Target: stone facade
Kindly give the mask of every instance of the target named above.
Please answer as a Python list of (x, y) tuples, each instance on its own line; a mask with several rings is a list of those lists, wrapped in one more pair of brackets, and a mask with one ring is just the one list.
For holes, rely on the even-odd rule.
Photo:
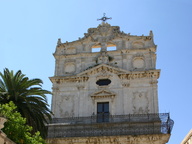
[[(157, 84), (157, 80), (161, 72), (155, 68), (156, 64), (156, 46), (153, 41), (153, 35), (151, 31), (149, 36), (133, 36), (120, 31), (119, 27), (110, 25), (106, 23), (103, 23), (96, 28), (90, 28), (85, 35), (85, 37), (73, 42), (69, 42), (63, 43), (59, 40), (54, 56), (56, 60), (55, 76), (50, 78), (53, 84), (53, 89), (52, 110), (56, 118), (63, 117), (67, 117), (71, 116), (75, 117), (80, 116), (89, 116), (96, 113), (96, 103), (105, 101), (109, 102), (110, 108), (110, 114), (114, 115), (131, 114), (135, 114), (158, 113)], [(99, 86), (95, 83), (101, 79), (110, 79), (111, 83), (106, 86)], [(113, 51), (106, 51), (111, 45), (117, 48)], [(102, 48), (100, 52), (92, 52), (93, 49), (98, 47)]]
[[(55, 75), (49, 78), (53, 84), (52, 110), (56, 121), (49, 125), (49, 142), (59, 138), (58, 143), (62, 143), (61, 138), (69, 134), (63, 132), (65, 131), (69, 131), (75, 127), (80, 131), (84, 129), (89, 133), (95, 133), (86, 138), (81, 138), (76, 142), (75, 142), (69, 138), (69, 143), (84, 143), (80, 139), (86, 139), (86, 143), (90, 143), (88, 138), (95, 139), (91, 136), (96, 136), (100, 139), (95, 143), (101, 143), (100, 140), (105, 141), (103, 136), (109, 136), (106, 141), (110, 141), (115, 138), (114, 134), (109, 134), (106, 129), (103, 130), (104, 134), (94, 134), (100, 131), (97, 127), (102, 127), (100, 123), (93, 127), (94, 123), (99, 121), (98, 114), (102, 118), (101, 122), (108, 122), (109, 131), (116, 129), (120, 129), (123, 130), (122, 120), (124, 119), (125, 124), (129, 130), (121, 135), (130, 134), (133, 129), (139, 129), (137, 126), (139, 125), (145, 133), (158, 134), (157, 137), (164, 137), (160, 143), (165, 143), (168, 141), (169, 133), (161, 136), (161, 119), (159, 115), (158, 104), (157, 87), (158, 79), (160, 75), (160, 70), (156, 68), (156, 45), (154, 44), (152, 31), (151, 30), (148, 36), (137, 36), (124, 33), (118, 26), (112, 26), (109, 24), (104, 22), (96, 28), (90, 28), (87, 33), (84, 34), (84, 37), (72, 42), (61, 43), (61, 39), (58, 39), (56, 50), (54, 54), (55, 60)], [(122, 143), (134, 143), (128, 140), (130, 139), (138, 139), (134, 136), (122, 136), (121, 138), (116, 137)], [(152, 133), (147, 130), (146, 126), (155, 128), (154, 124), (157, 129), (157, 133)], [(142, 142), (144, 137), (142, 134), (135, 133)], [(150, 136), (146, 136), (146, 143), (156, 143), (154, 142), (149, 142)], [(70, 119), (75, 117), (75, 122), (71, 124), (74, 119)], [(84, 124), (87, 126), (80, 126), (79, 124)], [(151, 120), (155, 117), (158, 116), (158, 118)], [(169, 121), (169, 115), (166, 120)], [(57, 135), (54, 135), (56, 129)], [(108, 143), (116, 143), (114, 142), (105, 142)], [(130, 123), (134, 124), (130, 127)], [(147, 121), (144, 120), (147, 116)], [(143, 120), (147, 123), (142, 123)], [(135, 141), (137, 144), (141, 143)]]

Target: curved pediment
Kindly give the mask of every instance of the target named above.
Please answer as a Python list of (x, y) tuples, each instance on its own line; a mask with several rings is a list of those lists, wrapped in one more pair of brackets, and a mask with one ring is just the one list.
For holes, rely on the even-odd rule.
[(87, 32), (88, 33), (84, 33), (84, 37), (78, 39), (78, 40), (71, 42), (66, 41), (66, 43), (62, 43), (60, 38), (59, 41), (58, 39), (57, 46), (62, 46), (60, 45), (66, 46), (70, 45), (69, 44), (81, 42), (86, 42), (88, 39), (88, 41), (101, 43), (105, 42), (109, 42), (114, 39), (117, 38), (130, 36), (130, 33), (127, 34), (122, 31), (120, 31), (120, 27), (118, 26), (111, 26), (110, 24), (106, 23), (102, 23), (95, 28), (89, 28)]
[(108, 64), (102, 64), (98, 65), (82, 72), (76, 75), (79, 76), (87, 76), (92, 74), (101, 73), (101, 75), (103, 75), (107, 73), (121, 74), (128, 73), (129, 71), (122, 69), (107, 65)]

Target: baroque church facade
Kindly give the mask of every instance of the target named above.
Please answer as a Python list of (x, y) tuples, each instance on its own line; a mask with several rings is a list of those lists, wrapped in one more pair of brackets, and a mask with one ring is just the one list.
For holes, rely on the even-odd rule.
[(47, 142), (57, 144), (99, 144), (103, 143), (126, 144), (164, 144), (168, 142), (172, 128), (173, 122), (170, 118), (168, 113), (159, 113), (158, 106), (158, 96), (157, 92), (158, 88), (157, 84), (160, 74), (160, 70), (156, 68), (156, 50), (157, 46), (154, 44), (152, 31), (146, 36), (137, 36), (124, 33), (118, 26), (112, 26), (104, 21), (97, 28), (89, 28), (87, 33), (84, 34), (84, 37), (72, 42), (68, 42), (62, 43), (59, 38), (54, 55), (55, 59), (55, 75), (49, 78), (53, 84), (52, 111), (54, 115), (53, 121), (48, 126), (48, 135)]

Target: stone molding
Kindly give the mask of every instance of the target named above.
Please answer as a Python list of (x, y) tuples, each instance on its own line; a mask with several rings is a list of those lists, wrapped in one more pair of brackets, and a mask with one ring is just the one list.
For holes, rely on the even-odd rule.
[[(160, 75), (160, 70), (155, 70), (143, 71), (139, 71), (131, 72), (117, 68), (103, 64), (100, 65), (95, 67), (80, 73), (76, 76), (60, 76), (50, 77), (50, 80), (55, 83), (60, 84), (60, 83), (73, 82), (84, 82), (88, 81), (89, 77), (89, 75), (98, 74), (98, 73), (102, 73), (102, 75), (98, 76), (97, 79), (102, 78), (100, 77), (107, 78), (112, 77), (112, 75), (106, 73), (108, 72), (113, 73), (118, 75), (121, 80), (131, 80), (136, 79), (147, 78), (158, 79)], [(123, 82), (122, 84), (125, 86), (130, 86)], [(153, 84), (154, 82), (150, 83)]]
[(50, 77), (51, 82), (53, 83), (62, 84), (60, 83), (74, 82), (85, 82), (90, 78), (88, 77), (83, 76), (85, 77), (59, 77), (55, 76), (57, 77)]
[(121, 80), (126, 80), (124, 79), (131, 80), (136, 79), (147, 78), (151, 78), (158, 79), (160, 75), (160, 70), (148, 70), (150, 71), (145, 71), (135, 72), (123, 74), (120, 74), (118, 75)]
[(97, 92), (96, 92), (92, 94), (90, 94), (90, 98), (91, 97), (93, 101), (97, 99), (108, 98), (110, 98), (112, 101), (112, 103), (116, 95), (114, 92), (111, 92), (106, 90), (102, 90)]
[(47, 139), (47, 143), (50, 144), (86, 144), (164, 144), (168, 142), (170, 135), (171, 134), (153, 134), (149, 135), (141, 135), (131, 136), (133, 135), (125, 136), (109, 136), (91, 137), (80, 137), (62, 138), (51, 138)]
[(101, 64), (92, 68), (82, 72), (78, 74), (78, 76), (82, 76), (87, 75), (85, 76), (89, 75), (101, 73), (104, 73), (109, 72), (115, 74), (126, 73), (129, 71), (122, 69), (110, 66), (106, 64)]
[[(59, 53), (55, 53), (53, 54), (56, 59), (65, 58), (71, 58), (84, 57), (97, 55), (97, 53), (91, 53), (93, 52), (87, 53), (80, 52), (76, 54), (69, 54)], [(127, 54), (131, 52), (132, 51), (136, 51), (140, 52), (147, 51), (154, 52), (155, 54), (156, 50), (156, 46), (157, 47), (156, 45), (152, 47), (142, 48), (126, 49), (121, 49), (114, 51), (107, 51), (107, 53), (120, 53)]]

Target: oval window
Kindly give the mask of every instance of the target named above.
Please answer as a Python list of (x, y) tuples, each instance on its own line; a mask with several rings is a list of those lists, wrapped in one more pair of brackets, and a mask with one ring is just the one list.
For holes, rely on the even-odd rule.
[(112, 82), (111, 81), (110, 79), (101, 79), (97, 81), (96, 84), (100, 86), (103, 86), (108, 85)]

